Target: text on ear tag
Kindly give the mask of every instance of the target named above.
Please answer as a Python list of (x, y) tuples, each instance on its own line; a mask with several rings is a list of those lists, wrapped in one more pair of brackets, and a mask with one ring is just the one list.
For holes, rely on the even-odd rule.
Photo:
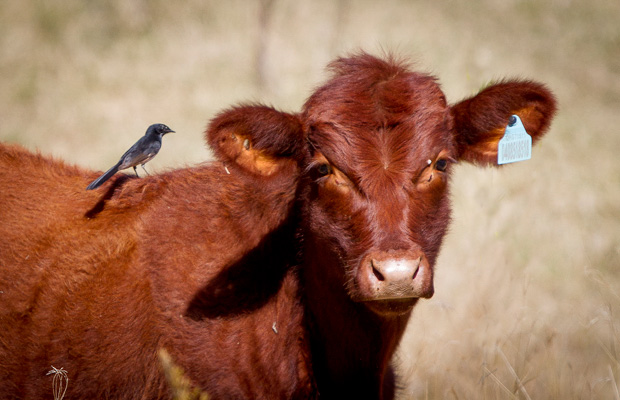
[(509, 123), (506, 128), (503, 138), (499, 141), (498, 148), (498, 164), (503, 164), (527, 160), (531, 158), (532, 139), (526, 131), (520, 119), (517, 115), (512, 115)]

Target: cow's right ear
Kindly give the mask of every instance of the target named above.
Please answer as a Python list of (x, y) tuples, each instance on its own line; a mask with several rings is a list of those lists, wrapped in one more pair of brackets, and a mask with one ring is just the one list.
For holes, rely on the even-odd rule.
[(281, 112), (273, 108), (261, 105), (246, 105), (232, 108), (217, 115), (210, 123), (205, 133), (207, 141), (218, 159), (227, 164), (237, 165), (243, 169), (255, 174), (267, 176), (272, 174), (284, 166), (296, 163), (301, 155), (303, 140), (302, 124), (297, 115)]

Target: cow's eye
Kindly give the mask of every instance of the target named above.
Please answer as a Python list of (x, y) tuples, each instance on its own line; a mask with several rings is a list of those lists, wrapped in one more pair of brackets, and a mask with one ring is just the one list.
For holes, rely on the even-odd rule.
[(330, 165), (325, 163), (318, 165), (317, 170), (317, 171), (320, 176), (324, 176), (328, 175), (332, 173), (332, 169)]
[(448, 160), (444, 159), (440, 159), (436, 161), (435, 165), (435, 169), (442, 172), (446, 171), (448, 164)]

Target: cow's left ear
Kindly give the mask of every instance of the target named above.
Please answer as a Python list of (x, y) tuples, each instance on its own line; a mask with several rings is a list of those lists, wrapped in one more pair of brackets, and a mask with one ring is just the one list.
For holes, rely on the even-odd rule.
[(556, 101), (552, 93), (542, 84), (530, 81), (505, 81), (487, 87), (476, 95), (452, 106), (451, 111), (453, 116), (455, 137), (459, 159), (482, 165), (497, 165), (498, 142), (503, 136), (512, 114), (519, 116), (527, 132), (532, 138), (533, 143), (542, 137), (548, 129), (556, 110)]
[(296, 164), (301, 154), (303, 139), (303, 134), (301, 122), (297, 115), (281, 112), (271, 107), (260, 105), (247, 105), (234, 107), (219, 114), (210, 123), (205, 133), (207, 141), (219, 160), (229, 165), (235, 165), (246, 171), (256, 174), (266, 176), (271, 175), (285, 165)]

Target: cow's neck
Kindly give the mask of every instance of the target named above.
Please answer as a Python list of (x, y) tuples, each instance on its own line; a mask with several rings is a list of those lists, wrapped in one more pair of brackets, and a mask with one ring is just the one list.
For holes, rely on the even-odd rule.
[[(369, 310), (362, 304), (351, 301), (342, 286), (342, 281), (325, 276), (326, 265), (319, 264), (331, 261), (319, 258), (321, 253), (307, 241), (305, 252), (313, 255), (306, 258), (303, 268), (304, 283), (306, 292), (307, 321), (309, 328), (313, 367), (320, 396), (330, 398), (343, 396), (353, 398), (391, 398), (393, 393), (382, 391), (386, 381), (395, 379), (390, 366), (390, 361), (405, 329), (410, 313), (396, 317), (380, 317)], [(386, 387), (394, 387), (388, 383)]]

